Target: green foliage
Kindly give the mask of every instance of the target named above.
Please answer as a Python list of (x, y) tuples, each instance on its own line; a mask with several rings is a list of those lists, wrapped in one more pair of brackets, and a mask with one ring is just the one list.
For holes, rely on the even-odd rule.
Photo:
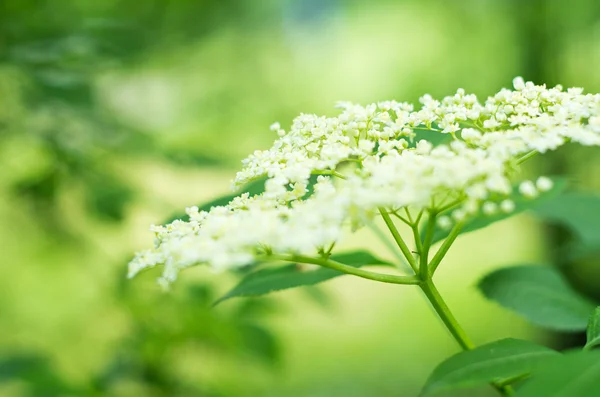
[(595, 347), (600, 346), (600, 305), (593, 312), (590, 316), (588, 323), (586, 335), (587, 337), (587, 341), (584, 349), (591, 349)]
[[(561, 193), (567, 185), (566, 180), (555, 177), (553, 188), (546, 192), (541, 193), (536, 197), (532, 199), (524, 197), (518, 190), (518, 186), (515, 186), (512, 193), (508, 198), (515, 203), (515, 207), (514, 211), (507, 213), (499, 212), (493, 215), (486, 215), (481, 212), (471, 218), (462, 229), (461, 234), (478, 230), (488, 226), (494, 223), (508, 218), (523, 212), (527, 210), (531, 210), (537, 207), (546, 201), (555, 197)], [(443, 230), (438, 228), (434, 235), (433, 242), (437, 242), (447, 237), (450, 232), (449, 230)]]
[(586, 330), (589, 314), (594, 309), (595, 305), (573, 289), (556, 269), (546, 266), (518, 266), (500, 269), (489, 274), (482, 279), (478, 286), (480, 290), (487, 298), (496, 302), (504, 307), (514, 311), (536, 325), (555, 330), (572, 332)]
[(23, 352), (12, 355), (6, 353), (0, 361), (0, 383), (18, 380), (28, 385), (27, 390), (27, 395), (34, 397), (51, 397), (59, 395), (66, 395), (76, 393), (82, 393), (82, 390), (77, 390), (59, 375), (48, 360), (38, 354), (28, 354)]
[[(306, 265), (298, 264), (289, 264), (279, 267), (262, 269), (249, 274), (242, 279), (240, 283), (218, 300), (215, 304), (234, 297), (242, 297), (259, 296), (277, 291), (299, 287), (314, 285), (346, 274), (329, 268), (306, 269)], [(392, 266), (387, 262), (382, 260), (365, 251), (352, 251), (354, 252), (343, 253), (332, 255), (330, 259), (355, 267), (360, 267), (370, 265), (375, 265)]]
[(535, 366), (549, 358), (558, 355), (558, 353), (545, 347), (524, 340), (510, 339), (504, 339), (480, 346), (472, 350), (461, 352), (449, 358), (440, 364), (429, 377), (422, 391), (421, 396), (431, 395), (446, 390), (473, 387), (493, 382), (501, 382), (505, 380), (530, 374)]
[(98, 76), (119, 66), (124, 67), (152, 54), (159, 44), (188, 42), (202, 37), (225, 21), (232, 24), (251, 14), (229, 13), (231, 7), (238, 7), (242, 2), (238, 0), (229, 0), (218, 2), (185, 0), (171, 3), (154, 0), (135, 5), (117, 2), (100, 2), (91, 6), (75, 0), (59, 1), (8, 0), (0, 4), (0, 33), (4, 45), (0, 54), (0, 81), (6, 101), (21, 112), (0, 112), (0, 133), (4, 138), (13, 137), (39, 146), (48, 164), (34, 175), (27, 175), (13, 179), (13, 193), (29, 202), (36, 215), (47, 218), (45, 224), (60, 229), (63, 217), (58, 202), (59, 193), (75, 184), (84, 190), (87, 211), (105, 220), (122, 221), (126, 207), (135, 196), (118, 170), (107, 167), (128, 155), (153, 156), (174, 164), (201, 166), (220, 164), (223, 160), (197, 149), (181, 149), (176, 152), (158, 144), (156, 137), (121, 122), (118, 116), (107, 111), (96, 90)]
[(543, 365), (536, 369), (534, 376), (517, 392), (516, 397), (591, 397), (600, 395), (600, 351), (588, 352), (577, 351), (579, 352), (570, 352), (558, 357), (552, 358)]
[[(440, 133), (439, 131), (422, 128), (416, 128), (415, 131), (415, 137), (409, 145), (411, 147), (415, 146), (418, 141), (425, 139), (434, 145), (432, 146), (437, 146), (441, 144), (447, 144), (451, 142), (452, 138), (452, 134)], [(432, 124), (432, 128), (440, 129), (436, 124)]]
[(600, 223), (600, 197), (595, 195), (580, 193), (569, 192), (552, 198), (540, 204), (534, 211), (543, 218), (552, 222), (559, 223), (569, 228), (581, 241), (586, 246), (596, 247), (600, 245), (600, 234), (598, 231)]
[(47, 397), (62, 395), (115, 395), (114, 390), (124, 383), (141, 385), (147, 390), (152, 390), (152, 396), (192, 395), (222, 396), (219, 386), (205, 384), (201, 381), (191, 382), (171, 370), (177, 359), (171, 352), (186, 351), (192, 360), (204, 362), (203, 351), (217, 353), (222, 357), (235, 357), (239, 360), (246, 360), (253, 365), (266, 365), (273, 368), (280, 360), (280, 347), (277, 338), (264, 324), (264, 318), (277, 308), (268, 300), (244, 300), (232, 306), (228, 312), (212, 310), (210, 303), (216, 298), (213, 289), (206, 285), (188, 286), (166, 296), (160, 291), (148, 292), (148, 287), (122, 282), (122, 289), (118, 292), (119, 306), (128, 313), (129, 329), (116, 344), (116, 353), (93, 375), (77, 384), (65, 379), (55, 365), (40, 352), (32, 354), (6, 352), (0, 362), (0, 385), (9, 382), (20, 381), (28, 396)]

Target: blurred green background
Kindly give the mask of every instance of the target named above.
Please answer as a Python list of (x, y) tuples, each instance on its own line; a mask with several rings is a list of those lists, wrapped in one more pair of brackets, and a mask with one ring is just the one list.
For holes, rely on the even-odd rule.
[[(168, 294), (155, 285), (156, 273), (149, 272), (132, 281), (125, 280), (126, 264), (133, 252), (152, 244), (148, 225), (162, 222), (183, 208), (225, 193), (243, 156), (255, 149), (268, 147), (274, 138), (268, 126), (276, 120), (287, 126), (298, 113), (334, 114), (333, 104), (340, 99), (363, 103), (387, 99), (415, 101), (424, 93), (445, 96), (462, 87), (483, 97), (509, 85), (517, 74), (540, 83), (581, 86), (590, 92), (600, 92), (600, 1), (468, 0), (357, 1), (329, 0), (138, 0), (1, 0), (0, 9), (0, 396), (260, 396), (321, 397), (414, 396), (438, 361), (458, 350), (416, 290), (345, 277), (313, 289), (280, 293), (267, 298), (232, 301), (211, 309), (212, 302), (235, 283), (235, 275), (215, 275), (202, 268), (189, 270)], [(508, 335), (541, 339), (549, 337), (480, 297), (472, 285), (490, 269), (514, 263), (557, 261), (544, 252), (560, 241), (561, 231), (543, 229), (539, 222), (525, 214), (459, 240), (439, 274), (439, 285), (456, 314), (478, 344)], [(599, 191), (598, 166), (593, 150), (575, 149), (537, 161), (531, 166), (542, 172), (572, 174), (577, 188)], [(568, 272), (576, 286), (591, 293), (598, 292), (599, 274), (588, 262)], [(386, 256), (385, 249), (364, 230), (346, 241), (346, 246), (360, 245)], [(467, 395), (490, 395), (487, 388)]]

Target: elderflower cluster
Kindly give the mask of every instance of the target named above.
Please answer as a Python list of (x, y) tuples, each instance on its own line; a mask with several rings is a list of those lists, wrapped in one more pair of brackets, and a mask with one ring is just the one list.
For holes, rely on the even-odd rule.
[[(188, 208), (189, 221), (178, 220), (168, 225), (151, 227), (156, 236), (154, 248), (138, 253), (129, 266), (130, 277), (144, 269), (158, 265), (164, 265), (162, 281), (171, 283), (182, 268), (205, 263), (217, 271), (247, 265), (273, 254), (294, 254), (317, 255), (340, 240), (347, 231), (358, 228), (382, 211), (391, 212), (406, 209), (415, 213), (433, 210), (440, 213), (437, 222), (439, 228), (448, 228), (480, 212), (486, 215), (514, 211), (515, 204), (507, 197), (512, 193), (514, 182), (511, 178), (521, 158), (534, 152), (545, 153), (571, 141), (590, 146), (600, 146), (600, 94), (583, 94), (580, 88), (564, 90), (559, 86), (550, 89), (516, 78), (513, 82), (514, 90), (503, 89), (481, 104), (476, 97), (459, 89), (456, 94), (437, 101), (427, 94), (420, 99), (421, 107), (416, 110), (411, 104), (389, 101), (363, 106), (340, 102), (341, 113), (335, 118), (303, 114), (295, 119), (289, 131), (285, 131), (277, 122), (270, 127), (279, 136), (270, 149), (253, 153), (245, 160), (233, 183), (234, 190), (258, 178), (266, 178), (264, 193), (253, 196), (242, 194), (225, 206), (214, 207), (208, 211), (199, 211), (197, 207)], [(523, 197), (532, 198), (552, 188), (552, 181), (544, 176), (534, 181), (522, 181), (517, 189)], [(434, 137), (427, 140), (418, 137), (425, 129)], [(310, 187), (313, 175), (319, 175), (312, 193)]]

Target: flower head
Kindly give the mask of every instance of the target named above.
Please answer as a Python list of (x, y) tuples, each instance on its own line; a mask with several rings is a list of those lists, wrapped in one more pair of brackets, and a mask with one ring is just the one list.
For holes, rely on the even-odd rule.
[[(350, 231), (362, 225), (383, 210), (393, 214), (403, 209), (415, 213), (440, 213), (436, 225), (445, 229), (480, 212), (487, 215), (515, 210), (515, 203), (507, 197), (512, 192), (514, 169), (522, 159), (532, 153), (554, 150), (569, 141), (586, 145), (600, 145), (600, 94), (583, 94), (581, 89), (564, 90), (559, 86), (550, 89), (516, 78), (513, 82), (514, 90), (503, 89), (481, 104), (474, 95), (460, 91), (439, 101), (426, 94), (420, 100), (422, 106), (415, 110), (411, 104), (389, 101), (364, 106), (340, 102), (341, 113), (334, 117), (302, 114), (295, 119), (287, 132), (277, 122), (270, 127), (279, 135), (270, 149), (256, 151), (246, 158), (233, 183), (234, 189), (259, 178), (266, 178), (264, 192), (255, 196), (239, 195), (227, 205), (200, 212), (196, 206), (188, 209), (189, 221), (176, 221), (163, 227), (154, 227), (156, 247), (139, 253), (129, 265), (131, 277), (143, 269), (164, 264), (163, 282), (172, 282), (180, 269), (199, 264), (208, 264), (217, 271), (252, 264), (274, 254), (295, 254), (320, 255)], [(541, 176), (536, 182), (523, 181), (518, 189), (524, 197), (533, 197), (552, 188), (552, 180)], [(440, 139), (419, 139), (422, 130), (428, 130)], [(320, 175), (315, 185), (311, 186), (314, 175)]]

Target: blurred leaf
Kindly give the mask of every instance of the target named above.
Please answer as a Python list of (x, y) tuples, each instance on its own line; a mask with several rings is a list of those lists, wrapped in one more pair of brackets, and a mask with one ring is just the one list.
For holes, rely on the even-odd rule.
[[(277, 291), (298, 287), (317, 284), (346, 274), (335, 270), (321, 267), (313, 270), (306, 270), (305, 265), (289, 264), (281, 267), (262, 269), (252, 273), (243, 278), (239, 284), (221, 298), (215, 302), (215, 305), (221, 302), (234, 297), (243, 297), (258, 296)], [(367, 265), (381, 265), (392, 266), (387, 262), (377, 258), (365, 251), (354, 251), (351, 252), (332, 255), (330, 259), (355, 267), (361, 267)]]
[(587, 330), (586, 335), (587, 333), (587, 341), (584, 349), (590, 349), (597, 346), (600, 346), (600, 305), (593, 312), (590, 316), (588, 323)]
[[(541, 193), (536, 197), (532, 199), (524, 197), (518, 190), (518, 186), (515, 186), (511, 195), (506, 198), (513, 201), (515, 205), (514, 211), (507, 213), (499, 212), (493, 215), (486, 215), (481, 212), (475, 215), (471, 216), (470, 220), (466, 223), (461, 232), (463, 234), (484, 228), (494, 223), (508, 218), (527, 210), (533, 209), (562, 192), (566, 186), (566, 180), (559, 178), (553, 179), (554, 184), (552, 189), (546, 192)], [(437, 227), (433, 240), (434, 244), (448, 236), (451, 230), (443, 230)]]
[(85, 180), (86, 194), (86, 204), (90, 212), (112, 221), (119, 221), (123, 219), (125, 214), (125, 208), (133, 196), (133, 192), (129, 186), (113, 175), (104, 173), (90, 173)]
[(35, 354), (20, 353), (0, 359), (0, 383), (19, 379), (25, 383), (32, 396), (41, 397), (52, 397), (69, 393), (74, 391), (72, 386), (68, 385), (66, 381), (59, 376), (45, 357)]
[(206, 153), (198, 153), (188, 150), (175, 149), (171, 150), (163, 150), (160, 154), (167, 160), (172, 163), (185, 166), (215, 166), (222, 165), (225, 161), (224, 159), (212, 156)]
[(541, 203), (534, 211), (543, 218), (552, 222), (560, 223), (570, 228), (579, 239), (587, 246), (596, 246), (600, 245), (600, 196), (574, 192), (563, 194)]
[(555, 330), (572, 332), (586, 330), (589, 314), (594, 309), (595, 305), (573, 289), (556, 269), (548, 266), (518, 266), (500, 269), (489, 274), (482, 279), (478, 286), (480, 290), (487, 298), (496, 302), (506, 308), (514, 311), (536, 325)]
[(16, 193), (31, 200), (35, 205), (53, 205), (56, 199), (57, 191), (61, 181), (61, 174), (55, 169), (50, 169), (45, 171), (40, 175), (36, 175), (30, 178), (19, 181), (13, 187)]
[(480, 346), (472, 350), (461, 352), (449, 358), (440, 364), (429, 377), (422, 391), (421, 396), (434, 394), (441, 391), (452, 389), (472, 387), (529, 374), (534, 366), (559, 353), (540, 345), (523, 340), (509, 338), (496, 341), (492, 343)]
[(523, 386), (516, 394), (517, 397), (585, 397), (600, 396), (600, 351), (578, 351), (566, 353), (562, 356), (557, 357), (550, 360), (544, 365), (536, 369), (534, 376), (527, 382)]
[(303, 290), (307, 297), (317, 304), (323, 308), (331, 308), (333, 305), (333, 303), (330, 295), (319, 286), (306, 286)]
[(280, 348), (274, 335), (264, 327), (252, 324), (248, 324), (240, 330), (243, 337), (244, 348), (253, 355), (266, 361), (272, 364), (277, 363), (280, 357)]

